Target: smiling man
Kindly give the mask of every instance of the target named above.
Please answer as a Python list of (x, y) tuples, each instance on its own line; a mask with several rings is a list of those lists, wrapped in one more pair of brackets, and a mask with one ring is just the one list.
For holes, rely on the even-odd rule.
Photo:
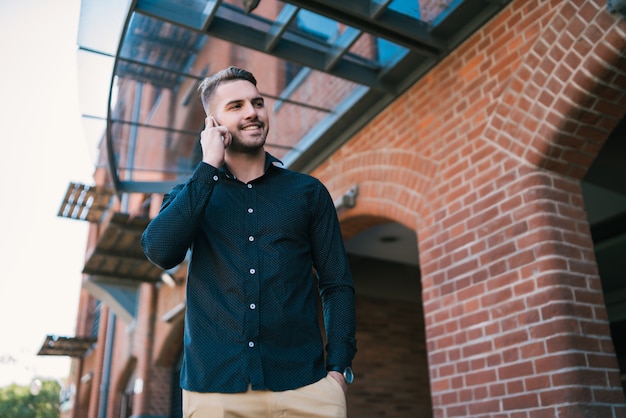
[[(230, 67), (204, 80), (200, 87), (202, 103), (207, 114), (205, 129), (200, 133), (203, 159), (187, 182), (172, 189), (164, 198), (160, 213), (152, 220), (141, 238), (146, 257), (162, 268), (169, 269), (181, 263), (190, 248), (191, 256), (186, 287), (187, 307), (185, 320), (184, 353), (181, 380), (184, 416), (198, 418), (229, 417), (345, 417), (347, 385), (353, 380), (351, 365), (356, 352), (354, 294), (353, 283), (333, 202), (326, 188), (314, 177), (281, 168), (277, 159), (265, 151), (264, 146), (269, 130), (268, 112), (253, 75), (242, 69)], [(317, 317), (317, 293), (321, 296), (327, 342), (325, 351)]]

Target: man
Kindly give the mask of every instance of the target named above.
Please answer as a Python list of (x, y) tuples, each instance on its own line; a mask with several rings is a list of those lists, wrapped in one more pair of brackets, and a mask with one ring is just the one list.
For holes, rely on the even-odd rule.
[[(191, 248), (186, 294), (187, 301), (181, 386), (183, 390), (183, 409), (186, 417), (345, 417), (347, 384), (352, 380), (351, 362), (356, 352), (354, 296), (353, 283), (333, 202), (327, 190), (316, 178), (277, 167), (278, 160), (263, 150), (269, 128), (268, 113), (252, 73), (231, 66), (204, 80), (200, 87), (202, 102), (207, 115), (205, 128), (201, 134), (202, 160), (188, 181), (175, 187), (164, 198), (160, 213), (152, 220), (141, 238), (148, 259), (165, 269), (179, 265)], [(321, 297), (326, 334), (326, 360), (317, 313), (317, 291)]]

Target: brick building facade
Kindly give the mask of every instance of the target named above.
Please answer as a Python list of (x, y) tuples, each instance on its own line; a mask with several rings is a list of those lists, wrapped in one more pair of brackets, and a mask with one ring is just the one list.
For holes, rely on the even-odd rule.
[[(338, 147), (308, 170), (322, 181), (336, 199), (358, 184), (356, 204), (337, 208), (356, 282), (358, 353), (353, 366), (357, 377), (348, 394), (349, 417), (625, 417), (626, 319), (612, 313), (607, 304), (620, 290), (610, 294), (596, 257), (598, 243), (587, 209), (591, 204), (583, 186), (607, 141), (625, 143), (626, 87), (626, 20), (620, 13), (609, 13), (605, 0), (514, 0), (505, 6)], [(124, 309), (123, 297), (100, 300), (87, 284), (81, 296), (76, 335), (89, 335), (97, 321), (97, 343), (73, 362), (71, 377), (76, 393), (63, 417), (166, 417), (178, 409), (177, 377), (182, 344), (185, 267), (169, 272), (170, 283), (162, 282), (159, 275), (136, 283), (135, 310)], [(197, 83), (192, 79), (174, 91), (144, 83), (139, 96), (136, 80), (122, 80), (117, 87), (116, 118), (129, 118), (134, 108), (139, 122), (181, 128), (201, 126), (204, 115), (197, 98), (183, 105), (181, 100)], [(107, 254), (128, 249), (119, 242), (136, 239), (146, 222), (157, 213), (163, 193), (118, 193), (99, 221), (91, 224), (86, 266), (108, 241), (119, 245)], [(190, 72), (200, 74), (209, 63), (211, 72), (231, 64), (251, 69), (258, 78), (261, 91), (278, 97), (286, 84), (282, 62), (222, 40), (212, 39), (201, 46)], [(175, 180), (167, 170), (148, 170), (156, 161), (193, 160), (195, 142), (185, 142), (183, 133), (147, 129), (139, 131), (132, 161), (118, 161), (120, 167), (145, 167), (134, 180)], [(310, 113), (273, 101), (269, 152), (286, 159), (300, 132), (312, 129)], [(330, 81), (323, 73), (312, 73), (289, 98), (300, 102), (315, 97), (318, 107), (330, 106), (347, 86)], [(381, 259), (359, 251), (367, 237), (378, 232), (377, 245), (408, 253), (403, 260)], [(353, 47), (365, 56), (375, 53), (372, 38), (361, 37)], [(262, 0), (257, 13), (274, 17), (281, 11), (278, 3)], [(104, 189), (111, 185), (111, 174), (101, 167), (95, 174), (95, 185)], [(118, 138), (131, 137), (132, 124), (118, 126)], [(423, 20), (438, 2), (420, 2)], [(123, 225), (118, 239), (106, 234), (116, 225)], [(123, 150), (131, 145), (123, 140), (116, 143)]]

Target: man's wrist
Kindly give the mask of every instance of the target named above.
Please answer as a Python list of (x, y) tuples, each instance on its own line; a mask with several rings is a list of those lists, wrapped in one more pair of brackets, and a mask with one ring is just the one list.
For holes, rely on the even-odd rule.
[(332, 371), (335, 372), (342, 374), (347, 384), (351, 384), (353, 382), (354, 378), (354, 374), (351, 367), (349, 366), (346, 367), (337, 365), (331, 365), (327, 366), (327, 371), (330, 372)]

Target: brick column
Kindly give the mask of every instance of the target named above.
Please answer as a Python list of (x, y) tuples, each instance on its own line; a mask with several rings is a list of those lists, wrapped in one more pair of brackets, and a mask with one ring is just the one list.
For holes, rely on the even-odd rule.
[(444, 208), (435, 213), (431, 227), (425, 229), (420, 242), (423, 264), (424, 305), (435, 416), (473, 416), (520, 412), (520, 416), (547, 417), (561, 416), (600, 417), (626, 416), (626, 411), (589, 229), (578, 183), (552, 173), (526, 167), (505, 164), (511, 173), (503, 178), (483, 176), (474, 200), (463, 209), (455, 212)]

